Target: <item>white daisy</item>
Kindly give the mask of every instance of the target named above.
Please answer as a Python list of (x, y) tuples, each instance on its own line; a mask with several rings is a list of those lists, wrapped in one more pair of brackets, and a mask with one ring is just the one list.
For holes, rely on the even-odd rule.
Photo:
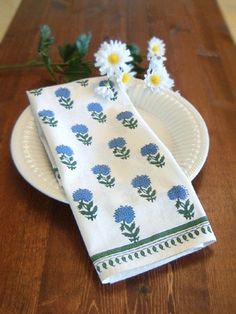
[(154, 70), (154, 69), (160, 65), (164, 66), (164, 62), (166, 61), (166, 57), (162, 56), (163, 57), (152, 57), (150, 60), (149, 64), (149, 68)]
[(154, 70), (149, 68), (146, 75), (143, 77), (145, 77), (144, 82), (145, 80), (145, 85), (150, 88), (153, 92), (159, 92), (165, 90), (172, 89), (173, 85), (174, 87), (174, 82), (170, 77), (166, 69), (163, 65), (160, 64), (156, 66)]
[(119, 41), (115, 41), (111, 40), (110, 42), (106, 42), (102, 43), (99, 49), (95, 55), (95, 66), (99, 68), (101, 75), (107, 75), (109, 78), (119, 73), (120, 69), (124, 69), (126, 65), (126, 63), (132, 61), (132, 57), (131, 57), (129, 49), (127, 49), (126, 45)]
[(125, 69), (118, 74), (117, 81), (118, 84), (121, 89), (127, 90), (127, 89), (131, 83), (133, 78), (136, 73), (132, 71), (131, 67), (126, 67)]
[(150, 60), (153, 58), (159, 58), (164, 57), (165, 53), (165, 43), (160, 39), (156, 37), (153, 37), (148, 43), (148, 50), (147, 59)]

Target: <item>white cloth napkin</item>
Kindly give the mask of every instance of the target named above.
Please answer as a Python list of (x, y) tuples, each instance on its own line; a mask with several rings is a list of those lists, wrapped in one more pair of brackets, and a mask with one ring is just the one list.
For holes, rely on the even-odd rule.
[[(191, 184), (171, 154), (138, 113), (125, 91), (114, 92), (114, 86), (108, 86), (105, 78), (99, 77), (31, 91), (27, 93), (35, 119), (39, 127), (40, 135), (54, 168), (58, 169), (61, 182), (88, 251), (102, 283), (112, 283), (141, 273), (198, 250), (212, 243), (216, 240), (207, 217)], [(95, 94), (95, 88), (100, 84), (101, 88), (111, 89), (107, 100)]]

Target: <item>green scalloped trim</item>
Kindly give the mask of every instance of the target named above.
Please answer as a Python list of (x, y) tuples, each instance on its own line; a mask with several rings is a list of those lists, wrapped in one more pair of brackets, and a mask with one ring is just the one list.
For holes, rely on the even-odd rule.
[(194, 226), (196, 226), (204, 222), (208, 222), (208, 220), (207, 216), (203, 216), (205, 217), (202, 217), (184, 224), (164, 231), (160, 233), (153, 235), (147, 238), (141, 240), (135, 243), (129, 244), (109, 250), (96, 254), (91, 257), (92, 261), (94, 262), (103, 257), (106, 257), (113, 254), (127, 251), (132, 249), (137, 248), (145, 244), (147, 244), (156, 240), (158, 240), (164, 237), (170, 236), (177, 233), (178, 232), (183, 231), (190, 228)]
[[(137, 259), (146, 257), (169, 249), (173, 247), (176, 247), (188, 241), (195, 239), (202, 234), (212, 233), (212, 230), (209, 224), (208, 219), (200, 222), (199, 221), (204, 219), (198, 219), (198, 225), (195, 229), (188, 230), (180, 234), (170, 237), (167, 239), (165, 234), (162, 238), (166, 239), (159, 240), (154, 243), (150, 243), (148, 246), (133, 250), (133, 253), (130, 249), (127, 251), (122, 253), (118, 251), (116, 255), (110, 256), (101, 256), (96, 259), (94, 263), (96, 270), (100, 273), (105, 270), (111, 267), (115, 267), (120, 264), (124, 263), (128, 263), (130, 261), (134, 261)], [(189, 224), (185, 224), (184, 227)], [(93, 255), (92, 259), (95, 257)], [(139, 241), (139, 243), (143, 241)]]

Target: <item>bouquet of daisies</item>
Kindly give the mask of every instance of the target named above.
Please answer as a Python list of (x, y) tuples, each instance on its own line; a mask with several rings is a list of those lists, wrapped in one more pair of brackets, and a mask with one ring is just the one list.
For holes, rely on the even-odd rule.
[[(95, 54), (95, 66), (98, 67), (101, 75), (106, 75), (108, 79), (101, 82), (100, 86), (96, 90), (97, 93), (107, 99), (111, 99), (116, 97), (116, 92), (113, 81), (117, 84), (119, 88), (126, 90), (131, 82), (136, 73), (133, 71), (132, 64), (132, 57), (129, 49), (128, 49), (126, 44), (116, 40), (112, 41), (102, 43), (99, 49)], [(148, 42), (147, 57), (149, 64), (146, 74), (144, 76), (145, 85), (154, 92), (159, 92), (165, 90), (170, 89), (174, 86), (174, 82), (169, 75), (164, 64), (166, 60), (165, 53), (165, 43), (160, 39), (154, 37)]]

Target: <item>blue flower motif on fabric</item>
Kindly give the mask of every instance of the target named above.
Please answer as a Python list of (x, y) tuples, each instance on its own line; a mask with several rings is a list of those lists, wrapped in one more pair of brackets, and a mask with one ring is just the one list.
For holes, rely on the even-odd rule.
[(123, 111), (125, 112), (120, 112), (116, 117), (118, 121), (122, 121), (122, 124), (125, 126), (123, 127), (127, 127), (131, 129), (135, 129), (138, 125), (138, 121), (133, 117), (133, 113), (129, 111)]
[(177, 209), (179, 214), (183, 215), (184, 217), (185, 218), (191, 220), (194, 216), (194, 206), (193, 202), (191, 205), (190, 199), (187, 199), (189, 195), (188, 191), (185, 186), (180, 185), (176, 185), (178, 186), (173, 186), (167, 193), (168, 198), (173, 201), (174, 200), (176, 201), (175, 206)]
[(151, 182), (150, 178), (146, 175), (139, 175), (141, 176), (136, 176), (132, 181), (132, 186), (135, 188), (141, 188), (139, 187), (147, 188), (151, 183)]
[(156, 201), (156, 190), (152, 188), (150, 178), (146, 175), (138, 175), (132, 180), (131, 185), (135, 188), (137, 189), (139, 195), (147, 200), (153, 202), (155, 199)]
[(47, 124), (52, 127), (56, 127), (58, 123), (58, 122), (55, 118), (54, 112), (50, 110), (42, 110), (38, 112), (38, 114), (44, 124)]
[(38, 96), (42, 94), (43, 88), (40, 88), (32, 90), (29, 92), (35, 96)]
[(95, 174), (101, 174), (106, 176), (107, 175), (110, 173), (110, 168), (106, 165), (97, 165), (92, 168), (92, 172)]
[(75, 82), (79, 84), (83, 87), (87, 87), (88, 85), (89, 80), (87, 79), (82, 79), (84, 80), (79, 80)]
[(68, 146), (62, 145), (60, 145), (56, 147), (56, 152), (59, 154), (64, 154), (70, 157), (71, 156), (73, 155), (73, 150)]
[(100, 103), (91, 103), (89, 104), (88, 104), (87, 108), (90, 113), (91, 111), (91, 116), (95, 121), (96, 119), (99, 123), (103, 123), (106, 122), (107, 117), (103, 112), (103, 108)]
[(96, 165), (91, 169), (94, 174), (97, 175), (96, 177), (99, 183), (103, 184), (104, 185), (109, 188), (114, 187), (115, 183), (115, 178), (110, 175), (110, 168), (106, 165)]
[(117, 116), (117, 120), (120, 121), (126, 119), (130, 119), (133, 115), (133, 113), (129, 111), (123, 111), (125, 112), (120, 112)]
[(74, 160), (73, 156), (74, 152), (73, 151), (69, 146), (64, 145), (60, 145), (56, 147), (56, 151), (59, 156), (60, 154), (60, 157), (59, 157), (62, 163), (66, 165), (68, 169), (72, 170), (76, 169), (77, 162)]
[(124, 138), (119, 137), (117, 138), (112, 139), (109, 143), (109, 148), (121, 148), (125, 146), (126, 144), (126, 140), (125, 142)]
[(55, 95), (58, 97), (68, 98), (70, 97), (70, 93), (69, 89), (65, 88), (60, 88), (55, 91)]
[(134, 219), (135, 219), (135, 213), (133, 208), (134, 207), (125, 205), (126, 206), (121, 206), (115, 210), (114, 217), (116, 223), (121, 223), (120, 228), (121, 231), (124, 236), (128, 238), (130, 242), (136, 242), (140, 239), (139, 238), (140, 227), (136, 227)]
[(103, 111), (103, 108), (100, 103), (89, 103), (87, 107), (89, 112), (94, 112), (99, 113)]
[(71, 129), (74, 134), (75, 134), (77, 139), (85, 145), (91, 145), (92, 141), (92, 136), (89, 136), (88, 131), (88, 127), (82, 124), (77, 124), (73, 126), (72, 125)]
[(90, 202), (92, 200), (93, 196), (92, 192), (90, 190), (86, 189), (80, 189), (76, 190), (73, 194), (73, 200), (77, 202), (82, 201), (86, 202)]
[(93, 221), (97, 216), (97, 211), (98, 209), (96, 205), (94, 207), (93, 196), (93, 195), (91, 191), (87, 189), (81, 189), (81, 188), (73, 192), (73, 200), (78, 203), (77, 207), (80, 213), (80, 214), (84, 215), (87, 219)]
[(177, 186), (173, 186), (168, 192), (168, 196), (170, 200), (174, 200), (178, 199), (185, 200), (188, 196), (189, 195), (187, 189), (183, 186), (179, 185)]
[(152, 165), (155, 165), (156, 167), (160, 167), (162, 168), (165, 164), (165, 156), (160, 154), (159, 151), (159, 149), (157, 145), (152, 143), (150, 143), (142, 147), (140, 151), (142, 156), (146, 157), (147, 161)]
[(125, 222), (129, 224), (130, 223), (134, 220), (135, 216), (135, 211), (134, 213), (133, 207), (129, 206), (121, 206), (115, 211), (114, 215), (115, 221), (116, 223)]
[(109, 80), (103, 80), (99, 82), (99, 86), (102, 87), (106, 87), (113, 88), (114, 86), (114, 85), (113, 81)]
[(142, 156), (153, 155), (157, 153), (159, 149), (156, 144), (149, 143), (151, 144), (148, 144), (144, 146), (141, 148), (141, 152)]
[(78, 125), (80, 124), (77, 124), (73, 126), (72, 127), (71, 129), (73, 133), (79, 133), (84, 135), (84, 134), (88, 133), (88, 129), (87, 126), (86, 126), (82, 124)]
[(113, 149), (113, 154), (117, 157), (121, 158), (122, 159), (128, 159), (130, 156), (130, 150), (125, 146), (126, 144), (126, 142), (124, 138), (120, 137), (116, 138), (115, 138), (110, 141), (109, 141), (108, 145), (110, 149)]
[(70, 97), (70, 93), (69, 89), (65, 88), (60, 88), (55, 91), (56, 98), (57, 96), (58, 98), (59, 104), (66, 108), (67, 109), (71, 109), (73, 108), (73, 104), (74, 102)]
[(106, 80), (103, 80), (99, 82), (99, 86), (100, 87), (96, 88), (97, 95), (98, 94), (105, 98), (106, 99), (114, 101), (117, 99), (118, 95), (118, 91), (115, 89), (114, 84), (110, 79)]

